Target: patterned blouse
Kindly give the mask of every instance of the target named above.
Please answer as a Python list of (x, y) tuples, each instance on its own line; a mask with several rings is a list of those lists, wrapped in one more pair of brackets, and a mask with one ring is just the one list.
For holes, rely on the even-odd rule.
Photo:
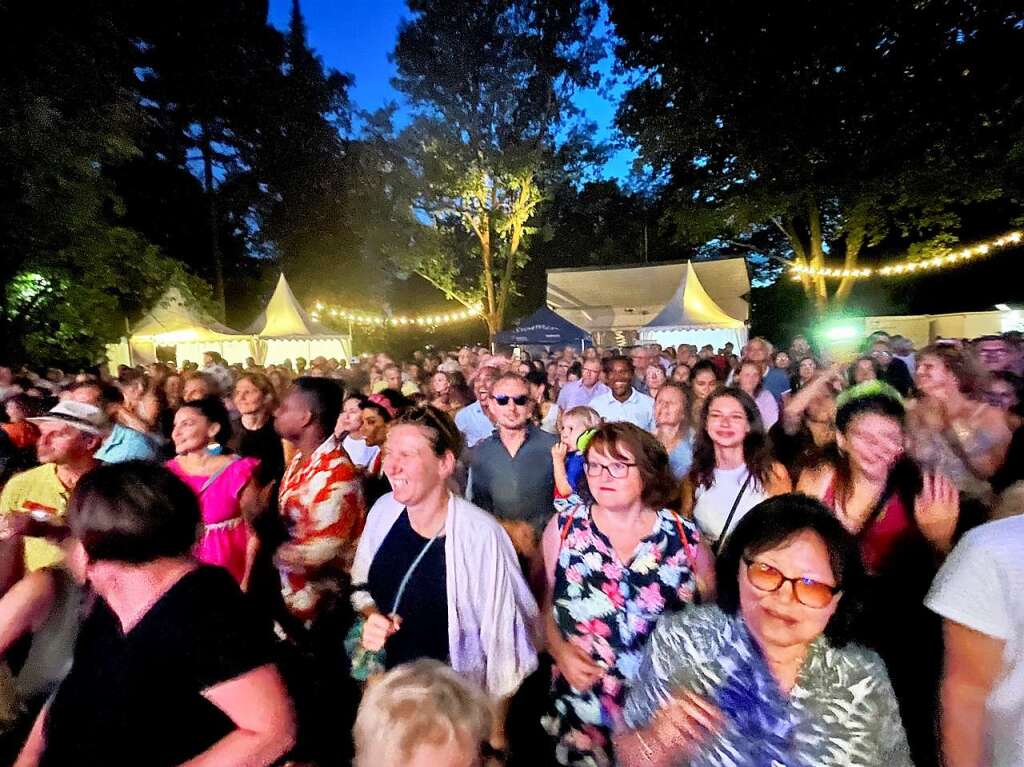
[(302, 569), (281, 568), (282, 595), (289, 611), (299, 619), (307, 622), (314, 619), (321, 595), (335, 586), (330, 570), (349, 569), (365, 522), (366, 511), (359, 474), (339, 441), (333, 435), (307, 457), (297, 453), (284, 474), (279, 493), (279, 509), (289, 530), (288, 543), (301, 551), (308, 564)]
[(646, 726), (675, 690), (690, 690), (714, 703), (725, 714), (728, 724), (687, 761), (681, 758), (677, 767), (913, 767), (897, 704), (883, 663), (875, 653), (860, 646), (832, 647), (822, 635), (815, 640), (788, 699), (781, 693), (742, 618), (725, 614), (717, 606), (709, 605), (664, 617), (650, 637), (638, 676), (627, 700), (624, 719), (634, 730)]
[(696, 578), (690, 564), (696, 559), (699, 535), (692, 523), (667, 510), (660, 510), (649, 535), (641, 540), (629, 561), (621, 562), (610, 542), (593, 521), (590, 509), (575, 495), (563, 501), (556, 499), (557, 521), (563, 536), (556, 569), (553, 606), (555, 620), (565, 639), (585, 652), (603, 669), (603, 677), (591, 690), (577, 691), (555, 670), (552, 688), (552, 709), (541, 720), (546, 731), (555, 738), (557, 763), (574, 767), (607, 767), (614, 764), (610, 734), (622, 727), (622, 705), (642, 659), (643, 643), (662, 615), (682, 609), (696, 597)]

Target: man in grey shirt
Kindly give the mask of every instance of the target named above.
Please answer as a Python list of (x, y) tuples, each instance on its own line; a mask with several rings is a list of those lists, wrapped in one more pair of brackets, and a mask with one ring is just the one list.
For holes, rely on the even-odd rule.
[(472, 451), (470, 482), (470, 497), (473, 503), (495, 515), (507, 530), (520, 554), (529, 557), (535, 551), (539, 533), (553, 512), (554, 482), (551, 448), (559, 441), (557, 437), (542, 431), (530, 423), (532, 403), (527, 382), (518, 374), (506, 373), (492, 386), (490, 403), (497, 428), (494, 434), (476, 445)]

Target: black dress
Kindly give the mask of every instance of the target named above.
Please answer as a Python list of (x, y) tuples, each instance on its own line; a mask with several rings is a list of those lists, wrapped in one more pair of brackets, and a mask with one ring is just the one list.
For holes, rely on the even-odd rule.
[[(449, 654), (446, 564), (444, 537), (435, 539), (410, 577), (397, 611), (402, 620), (401, 629), (389, 638), (385, 650), (385, 664), (388, 669), (419, 658), (433, 658), (447, 663)], [(400, 584), (413, 562), (430, 540), (418, 534), (411, 526), (407, 511), (403, 511), (379, 547), (367, 574), (367, 588), (381, 613), (390, 611)]]
[(45, 747), (40, 767), (141, 767), (172, 767), (199, 755), (236, 728), (229, 718), (202, 695), (202, 691), (245, 674), (271, 661), (272, 627), (254, 617), (232, 577), (220, 567), (200, 567), (182, 577), (156, 602), (126, 636), (115, 613), (100, 599), (82, 626), (72, 668), (53, 699), (45, 721)]

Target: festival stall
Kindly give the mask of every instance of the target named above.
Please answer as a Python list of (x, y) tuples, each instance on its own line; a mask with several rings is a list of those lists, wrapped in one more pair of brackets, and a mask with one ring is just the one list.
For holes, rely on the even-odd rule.
[(692, 262), (688, 261), (612, 268), (557, 269), (547, 271), (547, 305), (562, 317), (591, 333), (595, 343), (604, 346), (620, 346), (653, 342), (667, 346), (685, 343), (700, 346), (711, 344), (717, 349), (729, 340), (738, 348), (746, 342), (750, 283), (745, 259), (724, 259), (719, 261)]
[(147, 313), (130, 330), (130, 334), (117, 343), (107, 345), (107, 358), (111, 367), (122, 364), (131, 366), (159, 361), (171, 362), (179, 368), (186, 361), (201, 362), (203, 354), (208, 351), (218, 352), (230, 363), (244, 363), (246, 358), (254, 354), (251, 336), (234, 330), (218, 322), (204, 312), (193, 299), (177, 287), (170, 287)]
[(283, 273), (267, 306), (250, 326), (249, 331), (253, 337), (254, 355), (260, 365), (278, 364), (301, 357), (311, 361), (317, 357), (344, 359), (351, 356), (352, 343), (349, 335), (337, 333), (310, 318), (298, 302)]
[(546, 307), (542, 307), (524, 319), (513, 328), (496, 334), (494, 339), (495, 343), (524, 347), (528, 349), (542, 349), (549, 350), (553, 347), (562, 347), (569, 345), (582, 349), (591, 342), (591, 335)]

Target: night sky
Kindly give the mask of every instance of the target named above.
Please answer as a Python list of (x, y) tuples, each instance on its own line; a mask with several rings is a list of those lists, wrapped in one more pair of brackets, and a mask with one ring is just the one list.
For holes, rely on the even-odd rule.
[[(390, 79), (394, 74), (394, 68), (387, 58), (394, 47), (399, 22), (407, 10), (404, 0), (302, 0), (301, 7), (307, 23), (310, 45), (328, 66), (355, 76), (355, 85), (350, 92), (350, 97), (359, 108), (373, 111), (391, 101), (402, 103), (401, 95), (390, 86)], [(598, 137), (604, 141), (614, 138), (613, 123), (615, 104), (594, 91), (578, 94), (577, 101), (598, 126)], [(633, 156), (627, 149), (614, 153), (603, 174), (623, 179), (628, 175)], [(287, 29), (292, 0), (270, 0), (269, 22), (281, 29)], [(611, 63), (609, 59), (602, 67), (603, 75), (610, 74)]]

